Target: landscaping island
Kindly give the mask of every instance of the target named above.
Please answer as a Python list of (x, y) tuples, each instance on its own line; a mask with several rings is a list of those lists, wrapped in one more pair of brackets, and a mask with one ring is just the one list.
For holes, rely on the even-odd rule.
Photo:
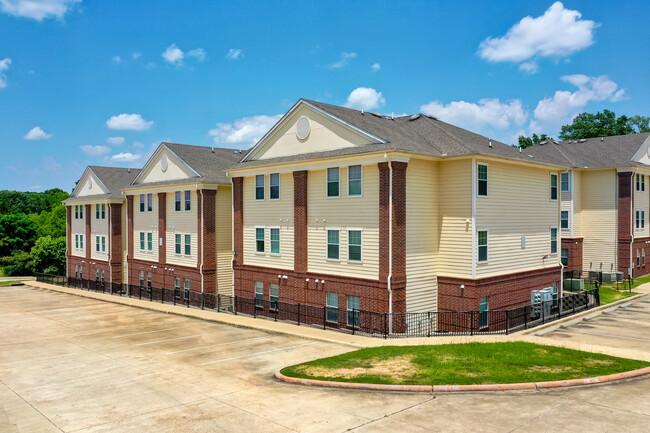
[(389, 346), (363, 349), (332, 357), (325, 358), (284, 368), (280, 371), (284, 376), (307, 379), (354, 383), (404, 385), (451, 385), (506, 384), (529, 382), (540, 382), (589, 378), (635, 370), (650, 366), (648, 362), (615, 357), (569, 349), (523, 342), (507, 342), (503, 343), (477, 343), (413, 346)]

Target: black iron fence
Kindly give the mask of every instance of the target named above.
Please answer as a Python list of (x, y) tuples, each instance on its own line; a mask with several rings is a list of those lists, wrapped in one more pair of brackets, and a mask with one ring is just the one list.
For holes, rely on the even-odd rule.
[(634, 281), (629, 275), (626, 275), (622, 272), (585, 271), (570, 270), (563, 273), (564, 282), (563, 286), (565, 292), (588, 290), (603, 287), (607, 287), (619, 290), (624, 290), (631, 291)]
[(36, 274), (36, 281), (157, 302), (233, 314), (239, 314), (302, 325), (306, 325), (385, 338), (414, 337), (429, 337), (439, 335), (463, 335), (504, 334), (534, 327), (600, 305), (598, 288), (569, 294), (558, 299), (506, 310), (408, 313), (383, 313), (360, 310), (349, 310), (236, 296), (125, 284), (41, 274)]

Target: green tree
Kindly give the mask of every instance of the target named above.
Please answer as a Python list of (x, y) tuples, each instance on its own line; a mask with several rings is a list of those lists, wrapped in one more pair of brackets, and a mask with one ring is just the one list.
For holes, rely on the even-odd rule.
[(60, 237), (66, 235), (66, 209), (64, 205), (58, 204), (49, 212), (42, 212), (39, 214), (31, 214), (30, 217), (37, 225), (37, 236), (40, 237), (49, 235), (53, 237)]
[(579, 140), (577, 139), (630, 134), (636, 132), (631, 123), (631, 119), (624, 115), (617, 117), (615, 113), (606, 109), (595, 114), (585, 113), (580, 114), (574, 119), (572, 124), (562, 126), (559, 137), (563, 140)]
[(0, 258), (0, 263), (3, 267), (3, 271), (6, 276), (25, 276), (32, 275), (34, 270), (32, 257), (30, 253), (21, 251), (17, 251), (13, 256)]
[(28, 251), (34, 243), (36, 239), (36, 235), (37, 227), (35, 222), (25, 214), (10, 214), (8, 215), (0, 215), (0, 256), (6, 256), (10, 255), (15, 251)]
[(36, 242), (34, 246), (31, 250), (31, 255), (33, 259), (33, 265), (35, 272), (41, 272), (60, 275), (65, 273), (66, 259), (65, 253), (66, 251), (66, 241), (65, 237), (59, 237), (55, 238), (49, 236), (40, 237)]
[(543, 141), (552, 140), (552, 137), (547, 136), (546, 134), (542, 134), (538, 137), (537, 134), (533, 134), (532, 137), (520, 136), (518, 138), (518, 142), (519, 146), (523, 149), (538, 144)]
[(641, 116), (639, 115), (635, 115), (630, 118), (630, 123), (637, 133), (650, 132), (650, 117)]

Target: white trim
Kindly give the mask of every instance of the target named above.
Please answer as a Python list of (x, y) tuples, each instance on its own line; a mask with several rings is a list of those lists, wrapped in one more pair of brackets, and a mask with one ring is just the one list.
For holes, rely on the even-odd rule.
[(575, 173), (573, 169), (569, 171), (570, 173), (570, 181), (571, 185), (570, 190), (570, 222), (569, 220), (570, 228), (570, 235), (572, 239), (574, 236), (574, 219), (575, 205), (574, 201), (575, 179)]
[[(570, 211), (561, 209), (560, 212), (560, 229), (563, 230), (569, 230), (570, 228)], [(567, 213), (567, 227), (565, 228), (562, 227), (562, 213), (565, 212)]]
[(142, 175), (143, 177), (147, 169), (150, 164), (157, 156), (161, 152), (163, 148), (170, 152), (174, 156), (185, 165), (200, 178), (203, 177), (186, 162), (175, 153), (167, 146), (165, 142), (161, 142), (161, 143), (157, 149), (147, 161), (141, 170), (131, 184), (131, 186), (140, 185), (139, 180), (140, 182)]
[[(570, 172), (568, 171), (564, 172), (560, 172), (559, 174), (560, 178), (560, 193), (565, 192), (570, 192), (572, 188), (571, 187), (571, 179)], [(568, 188), (567, 190), (563, 190), (562, 187), (562, 177), (565, 173), (566, 174), (568, 179)]]
[[(325, 227), (326, 235), (326, 260), (328, 261), (337, 262), (341, 262), (341, 228), (339, 227)], [(329, 257), (329, 235), (328, 237), (329, 231), (338, 231), (339, 236), (338, 243), (338, 259), (330, 258)]]
[[(260, 255), (266, 255), (266, 227), (264, 226), (254, 226), (255, 232), (254, 241), (255, 239), (255, 254)], [(264, 236), (263, 240), (264, 244), (264, 250), (262, 251), (258, 251), (257, 248), (257, 241), (258, 243), (257, 234), (257, 229), (261, 229), (264, 230)]]
[[(560, 232), (557, 226), (549, 226), (549, 240), (550, 242), (549, 247), (550, 255), (553, 256), (558, 254), (558, 251), (561, 247), (561, 243), (560, 245), (561, 239)], [(553, 229), (557, 230), (556, 231), (556, 251), (552, 253), (552, 244), (553, 240), (551, 230)]]
[[(489, 181), (490, 177), (489, 170), (489, 164), (485, 162), (479, 162), (475, 160), (473, 160), (475, 163), (475, 173), (476, 192), (475, 196), (480, 198), (484, 198), (489, 196)], [(478, 176), (478, 167), (481, 166), (485, 166), (487, 169), (487, 178), (485, 181), (487, 186), (487, 190), (485, 195), (479, 195), (478, 182), (479, 181)]]
[[(552, 201), (558, 201), (559, 199), (560, 189), (561, 189), (558, 184), (560, 181), (558, 174), (558, 172), (550, 172), (549, 175), (549, 200)], [(553, 190), (552, 181), (552, 177), (555, 176), (556, 178), (556, 197), (554, 200), (552, 197), (552, 188)]]
[[(364, 248), (363, 247), (363, 228), (359, 228), (350, 227), (346, 228), (347, 240), (347, 262), (350, 263), (358, 264), (363, 263), (363, 252)], [(357, 231), (361, 233), (361, 240), (360, 249), (361, 259), (359, 260), (352, 260), (348, 257), (350, 257), (350, 243), (349, 236), (351, 231)], [(339, 241), (340, 243), (340, 238)]]
[[(266, 198), (266, 175), (262, 174), (258, 174), (254, 176), (254, 197), (255, 201), (264, 201)], [(261, 176), (263, 180), (262, 191), (263, 189), (263, 198), (259, 199), (257, 197), (257, 191), (258, 187), (257, 183), (257, 179), (260, 175)]]
[[(363, 186), (364, 172), (363, 165), (361, 164), (355, 164), (346, 166), (347, 168), (347, 197), (352, 198), (358, 198), (363, 197)], [(357, 195), (350, 195), (350, 170), (348, 170), (352, 167), (356, 167), (356, 166), (360, 167), (361, 171), (361, 176), (360, 180), (361, 184), (361, 193)]]
[[(183, 247), (182, 252), (184, 257), (190, 257), (192, 256), (191, 252), (192, 238), (191, 240), (192, 234), (190, 233), (183, 233), (182, 238), (183, 244), (182, 242)], [(186, 254), (186, 247), (187, 245), (185, 241), (186, 241), (186, 236), (190, 236), (190, 244), (189, 242), (190, 250), (190, 254)]]
[[(276, 201), (277, 201), (281, 199), (281, 176), (279, 172), (275, 172), (277, 173), (270, 173), (269, 176), (269, 200)], [(278, 198), (272, 198), (271, 195), (271, 187), (272, 189), (271, 180), (271, 176), (273, 175), (277, 175), (278, 179), (278, 186), (277, 184), (278, 190)]]
[[(106, 187), (106, 186), (101, 180), (99, 176), (92, 170), (90, 166), (87, 167), (79, 181), (71, 193), (70, 198), (79, 197), (74, 194), (78, 192), (76, 191), (86, 183), (82, 181), (84, 181), (85, 177), (88, 172), (92, 173), (94, 176), (96, 181), (100, 183), (99, 187), (103, 190), (102, 194), (109, 194), (113, 192)], [(83, 199), (86, 197), (82, 196), (78, 199)]]
[[(478, 228), (475, 230), (476, 236), (476, 245), (477, 243), (476, 255), (474, 258), (474, 263), (479, 264), (485, 264), (489, 262), (489, 250), (490, 250), (489, 246), (490, 238), (489, 233), (489, 229), (487, 228)], [(478, 243), (478, 233), (481, 232), (486, 232), (487, 234), (487, 242), (486, 246), (487, 250), (487, 260), (480, 261), (479, 258), (479, 250), (480, 246)]]
[[(281, 230), (281, 226), (270, 226), (268, 227), (269, 231), (269, 255), (277, 257), (277, 256), (281, 256), (282, 249), (281, 242), (281, 238), (282, 234)], [(272, 250), (272, 245), (271, 230), (273, 230), (276, 229), (279, 231), (279, 237), (278, 241), (279, 245), (279, 252), (277, 253), (273, 253)]]
[[(340, 166), (336, 166), (338, 167), (329, 167), (326, 169), (326, 191), (325, 189), (326, 195), (326, 199), (333, 199), (340, 198), (341, 196), (341, 170)], [(328, 178), (328, 174), (330, 169), (334, 169), (335, 168), (338, 170), (338, 195), (334, 196), (329, 196), (329, 189), (328, 187), (330, 182)]]
[(473, 157), (471, 161), (472, 165), (471, 180), (472, 178), (471, 191), (471, 226), (470, 228), (472, 236), (472, 246), (471, 244), (472, 254), (471, 262), (472, 270), (472, 278), (476, 278), (477, 258), (478, 258), (477, 241), (477, 231), (474, 229), (476, 225), (477, 205), (477, 194), (478, 190), (477, 185), (477, 163), (476, 158)]

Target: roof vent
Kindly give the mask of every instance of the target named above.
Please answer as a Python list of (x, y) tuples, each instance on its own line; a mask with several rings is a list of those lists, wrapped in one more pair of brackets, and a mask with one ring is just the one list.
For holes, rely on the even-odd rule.
[(542, 145), (548, 144), (547, 143), (547, 141), (543, 141), (537, 144)]
[(601, 143), (604, 139), (602, 136), (600, 139)]
[(409, 120), (412, 121), (416, 120), (416, 119), (420, 118), (420, 114), (415, 114), (411, 116), (410, 116)]
[(437, 117), (432, 115), (430, 115), (426, 116), (434, 120), (438, 120), (438, 119)]
[(586, 139), (580, 139), (579, 142), (582, 143), (586, 142), (588, 140)]
[(215, 148), (213, 147), (211, 147), (211, 153), (215, 153)]
[(488, 144), (491, 149), (492, 146), (492, 142), (490, 138), (487, 140), (489, 140)]
[(129, 169), (128, 167), (127, 172), (130, 173), (131, 171), (130, 167)]
[(519, 153), (523, 152), (522, 151), (522, 149), (520, 146), (519, 148)]
[(375, 115), (374, 116), (382, 118), (383, 117), (384, 117), (381, 113), (375, 112), (371, 114)]

